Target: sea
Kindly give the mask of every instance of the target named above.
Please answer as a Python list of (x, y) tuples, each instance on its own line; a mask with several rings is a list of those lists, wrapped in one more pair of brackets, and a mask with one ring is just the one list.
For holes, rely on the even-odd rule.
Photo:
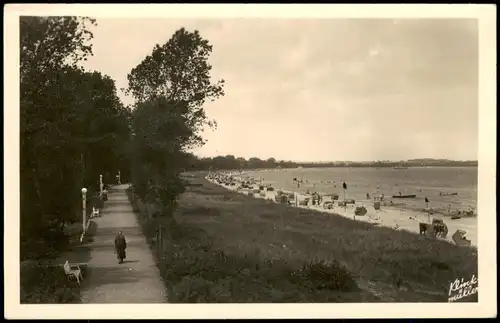
[[(477, 216), (477, 197), (478, 167), (410, 167), (406, 169), (397, 169), (386, 167), (379, 168), (367, 167), (335, 167), (333, 168), (313, 168), (271, 169), (245, 172), (246, 176), (261, 180), (263, 184), (269, 184), (278, 189), (302, 193), (311, 192), (317, 192), (321, 194), (338, 194), (342, 200), (345, 192), (347, 199), (366, 200), (368, 195), (373, 198), (383, 194), (386, 199), (396, 195), (416, 195), (416, 198), (408, 199), (393, 199), (399, 207), (413, 209), (422, 209), (429, 208), (445, 212), (468, 211), (472, 210)], [(344, 181), (347, 187), (344, 193), (343, 186)], [(450, 193), (457, 193), (455, 196)], [(426, 197), (429, 202), (425, 201)]]

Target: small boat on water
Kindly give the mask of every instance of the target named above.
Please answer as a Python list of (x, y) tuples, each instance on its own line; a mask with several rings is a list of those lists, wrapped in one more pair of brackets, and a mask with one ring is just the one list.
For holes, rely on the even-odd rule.
[(450, 193), (446, 193), (440, 192), (440, 194), (438, 195), (443, 196), (455, 196), (459, 194), (456, 192)]
[(392, 198), (416, 198), (416, 195), (415, 194), (412, 194), (408, 195), (393, 195)]
[(408, 167), (404, 166), (396, 166), (392, 169), (402, 170), (403, 169), (408, 169)]
[(453, 216), (451, 218), (452, 220), (461, 219), (462, 217), (458, 215)]

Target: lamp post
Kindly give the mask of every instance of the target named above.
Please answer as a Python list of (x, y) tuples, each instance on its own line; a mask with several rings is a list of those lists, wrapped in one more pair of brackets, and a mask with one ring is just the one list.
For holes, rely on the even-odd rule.
[(121, 185), (121, 174), (119, 170), (118, 173), (118, 185)]
[(81, 190), (82, 194), (82, 209), (83, 227), (83, 232), (85, 232), (86, 228), (86, 196), (87, 190), (86, 188), (82, 188)]
[(99, 181), (100, 187), (100, 194), (102, 197), (103, 191), (103, 177), (101, 173)]

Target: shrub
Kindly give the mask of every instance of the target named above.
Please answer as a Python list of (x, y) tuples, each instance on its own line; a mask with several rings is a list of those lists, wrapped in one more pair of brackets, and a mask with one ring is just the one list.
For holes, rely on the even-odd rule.
[(20, 285), (21, 297), (20, 302), (26, 304), (56, 304), (79, 303), (79, 288), (76, 283), (68, 280), (64, 274), (62, 267), (50, 267), (41, 265), (37, 263), (26, 265), (21, 265), (20, 279), (21, 277)]
[(328, 262), (320, 260), (322, 261), (313, 261), (302, 266), (299, 270), (291, 272), (290, 275), (292, 281), (298, 284), (307, 285), (307, 287), (319, 290), (327, 289), (328, 290), (343, 291), (343, 292), (355, 290), (357, 289), (357, 285), (354, 279), (348, 271), (342, 266), (341, 266), (336, 262)]

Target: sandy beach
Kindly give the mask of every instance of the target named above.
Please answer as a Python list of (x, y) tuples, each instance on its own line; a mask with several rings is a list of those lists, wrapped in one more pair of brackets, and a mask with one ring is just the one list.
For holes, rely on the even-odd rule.
[[(382, 205), (380, 210), (375, 210), (373, 206), (373, 200), (357, 200), (355, 204), (349, 204), (345, 207), (339, 206), (335, 203), (332, 209), (327, 209), (320, 205), (298, 205), (300, 201), (312, 196), (286, 190), (281, 190), (286, 193), (294, 193), (296, 200), (291, 200), (291, 206), (319, 211), (326, 215), (331, 214), (335, 214), (358, 221), (366, 222), (398, 230), (404, 230), (419, 234), (419, 222), (429, 223), (429, 216), (427, 213), (415, 211), (398, 209), (397, 207), (386, 206)], [(466, 237), (471, 241), (471, 245), (477, 246), (477, 232), (476, 227), (477, 219), (473, 217), (466, 217), (456, 220), (452, 220), (448, 217), (436, 214), (430, 215), (430, 222), (433, 219), (442, 219), (449, 229), (448, 234), (445, 240), (453, 244), (452, 235), (459, 229), (467, 232)], [(275, 201), (275, 197), (279, 188), (275, 186), (274, 191), (265, 191), (264, 196), (258, 193), (254, 193), (251, 189), (238, 189), (238, 186), (233, 186), (221, 184), (212, 178), (208, 177), (206, 179), (215, 184), (223, 187), (229, 190), (236, 191), (242, 194), (257, 198)], [(363, 206), (367, 209), (367, 213), (363, 216), (355, 216), (354, 212), (356, 208)], [(240, 176), (243, 174), (231, 174), (236, 181), (242, 181), (247, 180)]]

